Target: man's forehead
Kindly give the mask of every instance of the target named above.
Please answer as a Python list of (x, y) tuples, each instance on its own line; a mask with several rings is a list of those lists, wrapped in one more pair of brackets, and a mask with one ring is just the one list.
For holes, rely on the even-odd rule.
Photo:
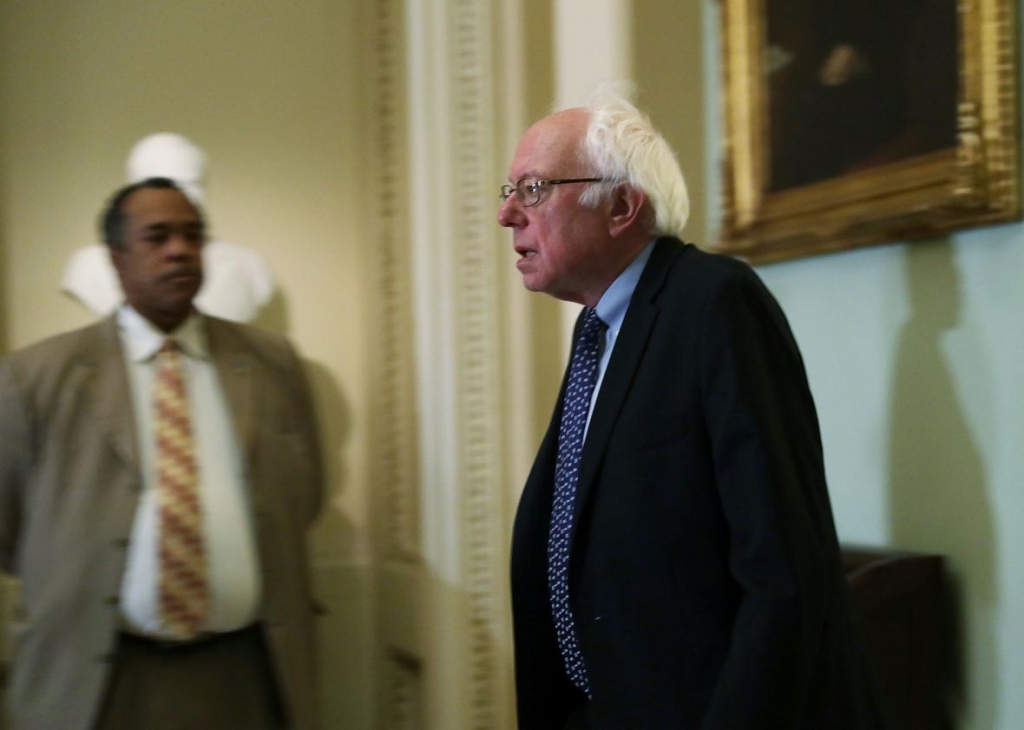
[(546, 117), (533, 124), (524, 134), (513, 161), (512, 176), (521, 175), (536, 174), (547, 169), (574, 163), (578, 161), (589, 117), (585, 109), (570, 109)]
[(134, 224), (147, 226), (173, 222), (203, 226), (202, 215), (183, 193), (173, 188), (142, 188), (129, 196), (123, 203), (125, 214)]

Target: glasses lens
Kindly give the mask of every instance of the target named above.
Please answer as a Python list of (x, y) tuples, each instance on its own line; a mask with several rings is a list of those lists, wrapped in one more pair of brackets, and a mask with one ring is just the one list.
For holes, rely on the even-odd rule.
[(500, 197), (501, 201), (506, 201), (516, 190), (513, 186), (506, 184), (501, 186)]
[(540, 202), (542, 188), (543, 188), (542, 182), (533, 178), (526, 178), (519, 181), (517, 188), (522, 199), (524, 206), (529, 207), (536, 205)]

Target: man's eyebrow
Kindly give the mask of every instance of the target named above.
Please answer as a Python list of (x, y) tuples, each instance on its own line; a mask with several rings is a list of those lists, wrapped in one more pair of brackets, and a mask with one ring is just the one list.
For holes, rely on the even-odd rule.
[[(154, 221), (143, 226), (142, 230), (146, 231), (153, 230), (162, 230), (171, 229), (177, 226), (178, 224), (166, 221)], [(190, 230), (205, 230), (206, 226), (204, 221), (190, 221), (180, 224), (181, 227)]]

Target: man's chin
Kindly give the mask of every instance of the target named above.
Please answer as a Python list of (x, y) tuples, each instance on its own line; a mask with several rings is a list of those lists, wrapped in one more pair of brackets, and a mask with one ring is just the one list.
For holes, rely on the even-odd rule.
[(525, 273), (522, 275), (523, 287), (529, 291), (537, 293), (546, 293), (547, 287), (547, 282), (545, 281), (535, 273)]
[(194, 301), (198, 292), (198, 288), (190, 288), (179, 293), (180, 295), (169, 301), (164, 309), (167, 313), (185, 317), (193, 311), (194, 305)]
[(200, 291), (202, 282), (193, 280), (189, 281), (182, 280), (169, 282), (169, 296), (171, 306), (177, 309), (182, 309), (186, 310), (190, 309), (194, 300)]

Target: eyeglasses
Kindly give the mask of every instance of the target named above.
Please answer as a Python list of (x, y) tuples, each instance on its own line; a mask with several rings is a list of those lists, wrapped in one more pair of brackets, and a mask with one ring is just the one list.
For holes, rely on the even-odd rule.
[(514, 186), (507, 184), (501, 186), (500, 196), (502, 201), (506, 201), (515, 193), (524, 207), (531, 207), (536, 205), (540, 202), (545, 189), (551, 186), (573, 183), (607, 182), (607, 178), (592, 177), (588, 178), (541, 180), (530, 177), (519, 179)]

